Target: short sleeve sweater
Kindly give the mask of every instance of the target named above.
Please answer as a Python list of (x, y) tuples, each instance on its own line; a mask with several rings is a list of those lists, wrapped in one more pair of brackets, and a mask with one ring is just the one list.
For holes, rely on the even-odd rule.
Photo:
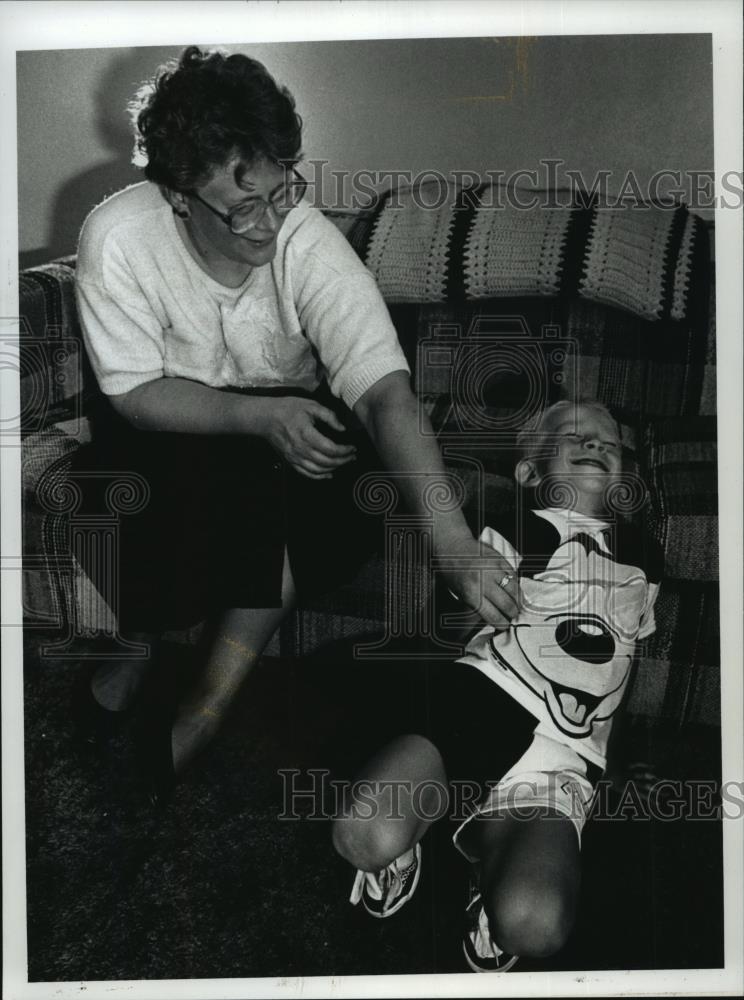
[(76, 277), (76, 294), (85, 344), (102, 392), (112, 395), (125, 393), (140, 384), (168, 375), (189, 378), (214, 387), (265, 387), (291, 386), (313, 391), (325, 376), (333, 393), (350, 407), (385, 374), (409, 369), (384, 302), (374, 280), (340, 232), (319, 211), (304, 203), (288, 214), (279, 233), (276, 254), (270, 264), (254, 268), (240, 288), (227, 288), (206, 274), (191, 257), (177, 229), (171, 208), (155, 185), (146, 182), (129, 187), (107, 199), (87, 217), (80, 236)]

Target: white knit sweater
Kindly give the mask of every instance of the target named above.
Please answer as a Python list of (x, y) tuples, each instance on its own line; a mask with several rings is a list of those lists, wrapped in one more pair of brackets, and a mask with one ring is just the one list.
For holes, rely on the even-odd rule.
[(260, 387), (293, 386), (314, 390), (325, 375), (332, 392), (352, 408), (366, 390), (388, 373), (409, 368), (383, 300), (374, 281), (343, 236), (319, 211), (303, 203), (288, 214), (278, 236), (276, 255), (270, 264), (254, 269), (240, 288), (226, 288), (204, 272), (190, 255), (177, 229), (171, 208), (155, 185), (142, 183), (120, 191), (97, 207), (87, 218), (80, 237), (77, 268), (77, 301), (86, 347), (102, 392), (120, 395), (145, 382), (165, 376), (181, 376), (212, 386)]

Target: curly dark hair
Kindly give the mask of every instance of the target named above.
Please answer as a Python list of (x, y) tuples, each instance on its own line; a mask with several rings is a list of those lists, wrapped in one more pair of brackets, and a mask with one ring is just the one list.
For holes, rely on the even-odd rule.
[(203, 51), (196, 45), (184, 50), (178, 62), (170, 62), (160, 67), (154, 78), (141, 86), (129, 107), (135, 132), (134, 163), (143, 167), (147, 179), (177, 191), (187, 191), (207, 183), (215, 171), (237, 154), (242, 164), (236, 171), (236, 180), (239, 185), (245, 166), (263, 158), (276, 163), (294, 163), (300, 159), (302, 120), (296, 111), (294, 99), (287, 89), (278, 85), (261, 63), (242, 54), (227, 55), (219, 50)]

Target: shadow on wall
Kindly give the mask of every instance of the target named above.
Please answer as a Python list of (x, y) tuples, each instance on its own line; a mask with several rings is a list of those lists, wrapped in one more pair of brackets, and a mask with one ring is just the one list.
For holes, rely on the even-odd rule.
[(20, 268), (32, 267), (75, 252), (82, 223), (89, 212), (107, 196), (131, 184), (143, 180), (142, 172), (131, 164), (133, 141), (126, 105), (154, 67), (151, 57), (143, 60), (143, 49), (132, 49), (111, 61), (101, 74), (92, 97), (94, 108), (94, 128), (101, 152), (109, 158), (63, 182), (55, 196), (48, 229), (46, 246), (19, 254)]

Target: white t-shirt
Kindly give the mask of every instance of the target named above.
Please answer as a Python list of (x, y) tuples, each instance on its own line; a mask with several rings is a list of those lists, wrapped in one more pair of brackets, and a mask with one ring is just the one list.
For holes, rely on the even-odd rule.
[(373, 279), (341, 233), (317, 210), (303, 203), (289, 213), (278, 235), (276, 255), (271, 263), (254, 269), (240, 288), (227, 288), (206, 274), (190, 255), (176, 227), (173, 212), (157, 186), (144, 181), (113, 195), (90, 213), (80, 235), (76, 276), (76, 294), (85, 344), (100, 387), (105, 394), (122, 394), (145, 382), (165, 376), (187, 377), (210, 386), (259, 387), (294, 386), (314, 391), (325, 374), (332, 392), (351, 408), (369, 388), (390, 371), (410, 371), (383, 299)]
[(610, 524), (563, 508), (529, 511), (520, 528), (520, 538), (514, 537), (517, 528), (502, 526), (502, 532), (486, 527), (480, 539), (501, 554), (519, 574), (520, 610), (507, 629), (498, 630), (487, 625), (469, 642), (461, 661), (475, 666), (535, 716), (539, 723), (534, 731), (571, 747), (582, 757), (604, 769), (612, 717), (626, 689), (637, 642), (655, 631), (653, 608), (659, 590), (660, 554), (656, 545), (628, 526)]

